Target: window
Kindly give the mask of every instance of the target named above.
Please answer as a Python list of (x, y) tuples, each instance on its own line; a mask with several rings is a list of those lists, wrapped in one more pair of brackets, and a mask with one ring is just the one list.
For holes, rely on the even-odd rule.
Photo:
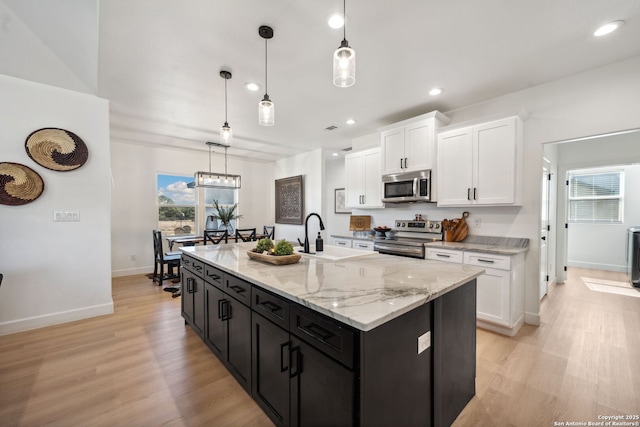
[(569, 191), (569, 221), (584, 223), (619, 223), (623, 222), (624, 200), (624, 172), (601, 169), (586, 171), (568, 171)]
[(188, 183), (193, 181), (193, 176), (181, 176), (158, 174), (157, 179), (158, 226), (158, 230), (160, 230), (164, 236), (172, 236), (184, 234), (196, 234), (196, 192), (194, 188), (188, 188)]

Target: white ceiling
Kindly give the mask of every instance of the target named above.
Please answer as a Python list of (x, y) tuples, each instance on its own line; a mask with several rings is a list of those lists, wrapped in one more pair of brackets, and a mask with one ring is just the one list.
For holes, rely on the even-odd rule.
[[(350, 146), (352, 138), (372, 133), (379, 127), (432, 110), (449, 111), (640, 54), (640, 0), (393, 0), (348, 0), (346, 37), (357, 54), (356, 84), (350, 88), (334, 88), (331, 77), (332, 55), (342, 39), (342, 31), (327, 27), (329, 13), (343, 10), (341, 0), (192, 0), (184, 3), (173, 0), (104, 0), (99, 2), (99, 30), (98, 95), (110, 99), (112, 139), (139, 144), (155, 144), (207, 151), (204, 141), (219, 141), (218, 132), (224, 120), (224, 80), (218, 76), (222, 67), (232, 70), (233, 78), (228, 81), (228, 120), (236, 135), (230, 155), (269, 161), (322, 147), (334, 151)], [(275, 127), (262, 127), (257, 124), (258, 104), (265, 91), (249, 92), (243, 84), (254, 80), (264, 86), (265, 44), (258, 34), (259, 25), (272, 25), (275, 35), (269, 42), (269, 95), (276, 105)], [(591, 34), (600, 24), (619, 19), (627, 21), (621, 30), (596, 40)], [(432, 87), (443, 87), (445, 92), (436, 98), (426, 94)], [(346, 118), (356, 118), (357, 124), (348, 127)], [(332, 125), (339, 127), (333, 131), (323, 130)]]

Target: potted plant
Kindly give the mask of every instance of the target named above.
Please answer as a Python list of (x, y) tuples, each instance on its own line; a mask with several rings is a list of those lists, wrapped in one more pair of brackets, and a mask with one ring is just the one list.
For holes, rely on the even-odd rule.
[(218, 201), (219, 200), (213, 199), (213, 205), (215, 212), (213, 215), (213, 217), (219, 220), (224, 228), (225, 226), (228, 231), (230, 237), (233, 233), (233, 228), (231, 225), (231, 221), (242, 217), (242, 215), (236, 215), (235, 211), (237, 207), (237, 202), (233, 206), (227, 207), (221, 206)]

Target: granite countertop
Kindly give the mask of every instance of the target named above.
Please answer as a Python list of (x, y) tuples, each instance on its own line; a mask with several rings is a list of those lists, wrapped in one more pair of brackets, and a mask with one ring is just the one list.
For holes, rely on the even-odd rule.
[[(258, 285), (263, 288), (363, 331), (368, 331), (456, 288), (479, 276), (485, 271), (481, 268), (429, 260), (408, 258), (363, 251), (332, 247), (336, 250), (351, 251), (358, 255), (340, 260), (325, 259), (303, 254), (301, 260), (295, 264), (277, 266), (250, 259), (246, 252), (256, 246), (254, 242), (232, 244), (185, 247), (180, 248), (184, 253)], [(333, 250), (325, 247), (325, 252)]]
[(471, 251), (486, 253), (505, 255), (516, 255), (528, 251), (529, 247), (529, 239), (523, 238), (511, 238), (487, 236), (467, 236), (466, 240), (459, 242), (446, 242), (442, 241), (426, 243), (425, 247), (449, 249), (462, 251), (466, 250)]

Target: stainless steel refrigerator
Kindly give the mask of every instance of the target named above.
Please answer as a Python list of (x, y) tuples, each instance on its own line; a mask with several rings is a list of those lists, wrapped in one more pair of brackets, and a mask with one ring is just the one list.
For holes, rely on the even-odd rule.
[(636, 287), (640, 287), (640, 226), (628, 228), (627, 237), (627, 272), (630, 284)]

